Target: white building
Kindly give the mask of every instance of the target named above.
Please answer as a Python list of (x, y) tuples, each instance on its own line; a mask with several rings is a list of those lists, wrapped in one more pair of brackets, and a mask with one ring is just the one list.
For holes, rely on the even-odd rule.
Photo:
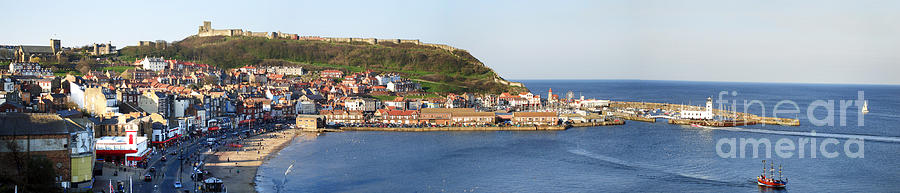
[(49, 69), (41, 68), (40, 64), (38, 63), (15, 62), (9, 64), (9, 73), (20, 75), (33, 76), (51, 76), (53, 72)]
[(156, 71), (160, 71), (164, 69), (168, 66), (168, 63), (161, 57), (157, 58), (153, 57), (145, 57), (140, 63), (142, 67), (146, 70)]
[(77, 83), (71, 82), (70, 83), (70, 93), (69, 100), (77, 105), (81, 109), (85, 108), (84, 101), (84, 95), (85, 89), (83, 85)]
[(266, 70), (270, 73), (272, 73), (286, 75), (295, 75), (299, 76), (304, 74), (303, 71), (302, 67), (282, 66), (274, 66), (266, 68), (268, 69)]
[(401, 77), (400, 77), (396, 75), (379, 75), (375, 77), (377, 79), (378, 83), (378, 85), (387, 85), (388, 83), (401, 80)]
[(312, 101), (306, 100), (302, 100), (304, 101), (299, 101), (297, 102), (295, 107), (298, 114), (316, 114), (316, 104)]
[(685, 119), (690, 119), (709, 120), (713, 119), (714, 113), (713, 115), (712, 108), (712, 100), (711, 98), (707, 98), (707, 100), (705, 110), (699, 111), (701, 110), (682, 110), (680, 116), (680, 118)]
[(177, 118), (186, 116), (185, 115), (185, 113), (187, 109), (191, 104), (191, 100), (187, 98), (178, 98), (173, 101), (173, 116)]
[(405, 92), (414, 91), (420, 89), (420, 85), (417, 83), (409, 81), (394, 81), (392, 82), (388, 82), (386, 86), (387, 90), (394, 92)]
[(588, 99), (586, 100), (582, 100), (578, 101), (580, 107), (583, 108), (591, 108), (604, 107), (609, 106), (609, 100), (602, 100), (592, 99)]
[(139, 137), (137, 133), (137, 128), (126, 128), (126, 136), (107, 136), (96, 139), (96, 149), (97, 157), (107, 159), (116, 158), (112, 160), (124, 160), (124, 164), (130, 166), (134, 166), (138, 163), (145, 160), (151, 151), (148, 147), (148, 141), (147, 137)]
[(376, 110), (376, 100), (374, 99), (351, 99), (344, 102), (344, 104), (345, 108), (349, 111), (367, 111), (371, 112)]

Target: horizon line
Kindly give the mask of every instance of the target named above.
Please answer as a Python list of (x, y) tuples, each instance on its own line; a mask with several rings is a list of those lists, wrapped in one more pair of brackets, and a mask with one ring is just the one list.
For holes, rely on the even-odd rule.
[(697, 82), (720, 83), (740, 83), (763, 84), (792, 84), (815, 85), (859, 85), (882, 86), (900, 86), (900, 83), (842, 83), (836, 82), (832, 83), (828, 82), (777, 82), (773, 81), (769, 82), (761, 81), (732, 81), (710, 80), (693, 80), (651, 79), (507, 79), (514, 82), (529, 81), (593, 81), (650, 81), (658, 81), (681, 82)]

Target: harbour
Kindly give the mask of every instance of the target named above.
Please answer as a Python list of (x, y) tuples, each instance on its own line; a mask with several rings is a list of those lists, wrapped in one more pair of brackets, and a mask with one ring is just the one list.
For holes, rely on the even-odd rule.
[[(785, 174), (790, 176), (791, 184), (783, 190), (805, 192), (880, 192), (897, 189), (900, 177), (894, 168), (900, 168), (894, 160), (900, 159), (895, 151), (900, 145), (900, 134), (889, 126), (899, 124), (894, 115), (900, 111), (869, 107), (874, 113), (867, 114), (865, 130), (846, 127), (822, 128), (807, 124), (788, 126), (758, 124), (729, 127), (714, 127), (622, 120), (620, 125), (586, 126), (599, 123), (582, 123), (585, 127), (573, 125), (566, 130), (461, 132), (457, 131), (413, 132), (375, 131), (347, 131), (324, 135), (286, 147), (276, 156), (260, 167), (256, 183), (258, 192), (284, 192), (308, 190), (329, 191), (363, 190), (378, 192), (444, 191), (451, 192), (496, 192), (500, 191), (523, 192), (617, 192), (626, 191), (649, 192), (747, 192), (774, 191), (757, 185), (760, 160), (767, 159), (784, 163)], [(617, 101), (649, 99), (638, 90), (620, 90), (615, 95), (604, 91), (616, 84), (639, 85), (644, 89), (689, 85), (700, 89), (690, 91), (696, 94), (675, 98), (661, 98), (653, 102), (670, 104), (705, 98), (702, 88), (711, 87), (735, 89), (750, 94), (771, 92), (785, 89), (796, 90), (807, 96), (817, 96), (821, 92), (837, 92), (855, 94), (855, 88), (844, 86), (790, 85), (675, 82), (567, 81), (525, 81), (533, 90), (552, 87), (556, 90), (583, 88), (593, 84), (594, 90), (585, 90), (585, 95)], [(716, 143), (723, 138), (785, 139), (797, 142), (802, 138), (819, 138), (816, 147), (818, 158), (812, 159), (809, 151), (802, 159), (796, 154), (792, 157), (753, 157), (721, 158), (716, 153)], [(819, 149), (823, 137), (860, 138), (865, 140), (865, 158), (850, 158), (843, 156), (826, 160)], [(892, 87), (865, 87), (870, 101), (891, 101), (898, 90)], [(834, 184), (829, 180), (842, 175), (858, 176), (862, 184)], [(828, 151), (844, 152), (843, 140), (840, 145), (823, 147)], [(802, 106), (811, 102), (813, 97), (793, 98)], [(284, 177), (284, 171), (292, 162), (296, 162), (290, 174)], [(771, 98), (760, 98), (765, 102), (775, 104)], [(661, 92), (678, 92), (677, 90), (657, 89)], [(808, 118), (801, 114), (798, 119), (805, 122)], [(827, 168), (843, 168), (839, 173)], [(856, 120), (855, 114), (846, 119)], [(741, 149), (753, 151), (748, 146)]]

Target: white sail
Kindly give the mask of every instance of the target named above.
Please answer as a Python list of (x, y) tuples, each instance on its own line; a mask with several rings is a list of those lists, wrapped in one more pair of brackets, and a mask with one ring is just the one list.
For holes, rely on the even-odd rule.
[(865, 101), (864, 102), (864, 103), (862, 107), (862, 113), (867, 113), (869, 112), (868, 108), (868, 104), (867, 100)]

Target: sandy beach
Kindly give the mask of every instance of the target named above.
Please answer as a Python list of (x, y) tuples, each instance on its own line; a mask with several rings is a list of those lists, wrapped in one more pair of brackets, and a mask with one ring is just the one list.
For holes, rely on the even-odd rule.
[(255, 192), (255, 177), (259, 166), (272, 155), (295, 140), (304, 140), (309, 136), (313, 136), (316, 134), (301, 132), (295, 129), (282, 130), (284, 131), (268, 133), (233, 142), (233, 143), (243, 145), (240, 148), (236, 147), (222, 146), (218, 150), (210, 153), (206, 153), (205, 167), (214, 177), (222, 179), (227, 188), (228, 192), (239, 193), (251, 193)]

